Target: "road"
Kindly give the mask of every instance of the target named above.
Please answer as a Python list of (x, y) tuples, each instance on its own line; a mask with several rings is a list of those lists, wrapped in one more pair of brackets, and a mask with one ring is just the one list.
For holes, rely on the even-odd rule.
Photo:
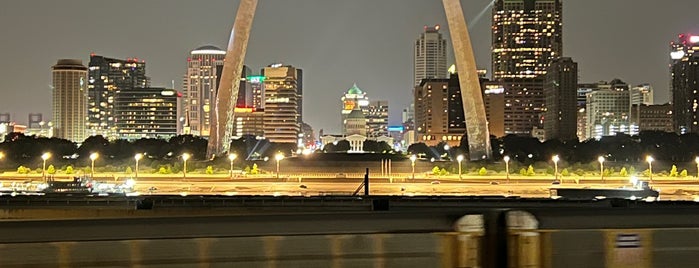
[[(142, 195), (153, 194), (206, 195), (291, 195), (298, 196), (327, 195), (349, 195), (357, 190), (363, 179), (353, 174), (350, 178), (287, 176), (262, 176), (233, 178), (221, 176), (216, 177), (192, 176), (185, 178), (181, 177), (151, 176), (138, 178), (134, 191)], [(532, 177), (516, 177), (508, 181), (506, 178), (493, 176), (464, 176), (461, 180), (457, 177), (440, 178), (418, 177), (413, 180), (409, 174), (401, 174), (393, 178), (379, 178), (375, 177), (370, 180), (370, 193), (376, 195), (498, 195), (528, 197), (548, 197), (552, 179), (546, 176)], [(665, 200), (699, 200), (699, 181), (688, 179), (679, 179), (663, 178), (654, 180), (653, 187), (661, 190), (661, 198)], [(578, 180), (566, 177), (558, 187), (573, 187), (577, 188), (590, 187), (606, 187), (617, 188), (629, 185), (625, 178), (614, 178), (603, 181), (598, 178), (594, 179)], [(41, 178), (18, 178), (0, 178), (4, 187), (21, 184), (32, 181), (30, 188), (41, 182)], [(104, 176), (100, 181), (112, 183), (122, 183), (124, 178), (115, 179)]]

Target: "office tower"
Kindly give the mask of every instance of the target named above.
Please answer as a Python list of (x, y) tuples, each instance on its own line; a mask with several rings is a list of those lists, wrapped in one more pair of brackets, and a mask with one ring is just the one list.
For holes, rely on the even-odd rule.
[(505, 128), (505, 89), (500, 83), (493, 81), (488, 81), (483, 83), (483, 95), (488, 123), (489, 134), (498, 137), (502, 137), (506, 135)]
[(341, 112), (341, 120), (343, 127), (342, 134), (346, 133), (345, 125), (345, 121), (349, 115), (355, 108), (359, 107), (360, 110), (364, 110), (369, 104), (369, 100), (365, 93), (355, 84), (345, 92), (341, 98), (341, 103), (342, 107)]
[(239, 138), (244, 135), (252, 135), (258, 137), (264, 137), (264, 110), (251, 107), (236, 107), (234, 110), (234, 118), (235, 122), (232, 135), (235, 138)]
[(544, 118), (544, 133), (545, 140), (553, 139), (566, 140), (572, 140), (577, 139), (576, 131), (577, 129), (577, 114), (578, 78), (577, 63), (568, 57), (563, 57), (552, 60), (545, 76), (544, 90), (546, 110)]
[(493, 80), (501, 84), (504, 89), (504, 130), (506, 134), (530, 135), (533, 128), (539, 126), (541, 117), (544, 111), (545, 99), (543, 93), (544, 76), (550, 62), (554, 59), (562, 55), (562, 4), (560, 0), (497, 0), (494, 4), (492, 15), (492, 62)]
[(246, 81), (250, 84), (250, 90), (252, 93), (252, 107), (259, 109), (264, 109), (264, 88), (263, 84), (266, 77), (259, 75), (255, 75), (246, 77)]
[(118, 138), (123, 139), (131, 140), (143, 138), (153, 138), (168, 139), (173, 136), (177, 135), (177, 106), (179, 93), (173, 89), (157, 88), (135, 88), (131, 89), (121, 90), (116, 93), (114, 106)]
[(631, 113), (631, 117), (635, 119), (632, 124), (638, 127), (638, 131), (651, 131), (674, 132), (673, 128), (672, 105), (670, 104), (652, 105), (640, 103), (642, 104), (632, 104)]
[(112, 140), (117, 137), (117, 133), (114, 103), (115, 97), (117, 92), (123, 90), (130, 90), (136, 88), (143, 88), (149, 86), (149, 79), (146, 75), (146, 68), (145, 61), (137, 58), (129, 58), (125, 60), (117, 59), (96, 55), (93, 53), (90, 57), (90, 61), (88, 69), (88, 126), (90, 135), (101, 135)]
[(187, 59), (187, 70), (183, 82), (184, 106), (183, 108), (186, 122), (183, 130), (184, 134), (190, 134), (198, 136), (208, 137), (211, 123), (211, 114), (213, 110), (220, 77), (226, 52), (214, 46), (203, 46), (191, 51), (190, 55)]
[(424, 32), (420, 34), (414, 45), (414, 82), (415, 86), (419, 85), (422, 79), (427, 78), (447, 78), (447, 44), (440, 31), (440, 25), (435, 25), (434, 27), (424, 26)]
[(699, 52), (699, 35), (680, 34), (678, 41), (671, 42), (670, 63), (672, 103), (673, 105), (674, 128), (677, 133), (682, 134), (690, 132), (695, 133), (699, 133)]
[(368, 105), (363, 108), (363, 111), (367, 121), (367, 137), (373, 139), (383, 136), (388, 136), (388, 121), (389, 105), (388, 101), (382, 100), (373, 100), (375, 101), (370, 101)]
[[(252, 75), (252, 71), (249, 67), (244, 65), (241, 73), (241, 77), (236, 107), (253, 107), (253, 94), (252, 87), (251, 83), (246, 78)], [(218, 76), (219, 78), (223, 68), (219, 68), (220, 71)]]
[(587, 94), (586, 109), (587, 122), (586, 123), (586, 138), (592, 138), (599, 139), (603, 136), (612, 136), (618, 133), (624, 133), (632, 135), (637, 134), (637, 129), (632, 128), (630, 117), (630, 94), (628, 85), (621, 80), (615, 79), (608, 83), (602, 83), (598, 84), (598, 88)]
[(273, 64), (263, 69), (263, 74), (265, 77), (264, 87), (265, 95), (264, 124), (264, 135), (270, 142), (283, 143), (292, 143), (297, 144), (300, 131), (298, 99), (297, 85), (299, 81), (298, 72), (296, 68), (289, 65)]
[(458, 99), (458, 106), (461, 99), (458, 76), (455, 73), (449, 78), (441, 78), (423, 79), (420, 85), (415, 88), (415, 118), (416, 142), (422, 142), (430, 146), (438, 145), (440, 142), (444, 142), (450, 146), (458, 146), (465, 132), (464, 114), (463, 107), (457, 110), (454, 103)]
[(88, 100), (87, 79), (88, 81), (88, 68), (82, 64), (82, 60), (66, 59), (60, 59), (52, 68), (52, 74), (53, 100), (52, 104), (53, 111), (54, 133), (55, 137), (69, 140), (75, 142), (82, 142), (87, 138), (86, 122), (87, 118)]

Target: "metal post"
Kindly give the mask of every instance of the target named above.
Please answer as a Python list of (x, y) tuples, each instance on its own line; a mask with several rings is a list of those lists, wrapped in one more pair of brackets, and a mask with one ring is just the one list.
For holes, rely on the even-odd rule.
[(364, 188), (365, 192), (364, 194), (365, 196), (369, 196), (369, 189), (370, 191), (369, 184), (369, 168), (366, 168), (366, 171), (364, 179)]

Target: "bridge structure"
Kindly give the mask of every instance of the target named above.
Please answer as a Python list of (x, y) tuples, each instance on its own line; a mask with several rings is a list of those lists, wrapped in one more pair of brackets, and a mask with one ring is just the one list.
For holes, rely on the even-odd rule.
[(698, 206), (695, 202), (650, 202), (611, 199), (592, 201), (574, 201), (493, 197), (397, 197), (383, 196), (299, 198), (258, 196), (236, 197), (161, 196), (88, 198), (80, 197), (3, 197), (0, 202), (0, 267), (124, 267), (128, 266), (153, 267), (500, 267), (694, 267), (699, 251), (699, 216), (695, 212)]
[[(442, 0), (451, 36), (457, 68), (459, 72), (459, 82), (461, 89), (463, 106), (468, 135), (469, 153), (471, 160), (487, 159), (492, 156), (485, 108), (477, 72), (475, 59), (469, 33), (463, 13), (460, 0)], [(210, 135), (207, 148), (207, 154), (209, 158), (229, 150), (234, 120), (233, 113), (238, 95), (241, 73), (258, 0), (241, 0), (236, 15), (228, 46), (221, 78), (213, 111)]]

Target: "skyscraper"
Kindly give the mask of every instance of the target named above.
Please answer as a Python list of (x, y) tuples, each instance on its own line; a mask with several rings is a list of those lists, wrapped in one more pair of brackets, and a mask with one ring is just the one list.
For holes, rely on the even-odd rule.
[(529, 135), (532, 129), (540, 124), (540, 118), (544, 112), (545, 100), (543, 93), (544, 76), (550, 62), (554, 59), (562, 55), (562, 5), (561, 0), (497, 0), (494, 5), (492, 13), (492, 62), (493, 80), (501, 84), (504, 89), (504, 128), (505, 134)]
[(545, 139), (573, 140), (577, 138), (576, 132), (577, 128), (577, 105), (576, 107), (578, 84), (578, 78), (577, 63), (568, 57), (562, 57), (552, 61), (545, 76), (545, 81), (544, 90), (546, 110), (544, 120)]
[(674, 127), (677, 133), (682, 134), (690, 132), (695, 133), (699, 133), (699, 55), (699, 35), (679, 34), (679, 41), (674, 41), (670, 43), (671, 49), (670, 55), (671, 61), (670, 65), (671, 81), (671, 91), (672, 95)]
[(264, 68), (263, 74), (266, 78), (264, 84), (265, 98), (264, 121), (264, 135), (270, 142), (285, 143), (298, 143), (298, 136), (300, 132), (300, 116), (298, 84), (300, 79), (298, 69), (290, 65), (274, 64)]
[(129, 58), (125, 60), (117, 59), (91, 54), (88, 70), (88, 126), (90, 135), (101, 135), (112, 140), (117, 137), (117, 132), (114, 107), (116, 93), (121, 90), (127, 90), (146, 87), (149, 85), (149, 79), (146, 75), (146, 70), (145, 61), (137, 58)]
[(418, 86), (423, 78), (447, 78), (447, 45), (446, 41), (442, 36), (439, 25), (435, 25), (434, 27), (425, 26), (423, 31), (415, 42), (414, 53), (414, 85)]
[(88, 68), (82, 64), (82, 60), (65, 59), (61, 59), (52, 67), (53, 87), (53, 111), (54, 133), (55, 137), (70, 140), (74, 142), (81, 142), (85, 140), (87, 135), (86, 126), (88, 97), (87, 96), (87, 78)]
[(355, 84), (345, 92), (341, 98), (341, 107), (342, 105), (341, 113), (341, 120), (343, 128), (342, 132), (343, 134), (347, 133), (345, 126), (345, 121), (351, 112), (358, 106), (360, 110), (369, 105), (369, 100), (365, 93), (361, 89)]
[(189, 134), (208, 137), (211, 121), (211, 113), (213, 109), (218, 83), (220, 78), (219, 74), (222, 70), (223, 62), (226, 52), (214, 46), (202, 46), (192, 51), (187, 59), (187, 72), (185, 75), (183, 83), (184, 103), (185, 124), (183, 132)]

